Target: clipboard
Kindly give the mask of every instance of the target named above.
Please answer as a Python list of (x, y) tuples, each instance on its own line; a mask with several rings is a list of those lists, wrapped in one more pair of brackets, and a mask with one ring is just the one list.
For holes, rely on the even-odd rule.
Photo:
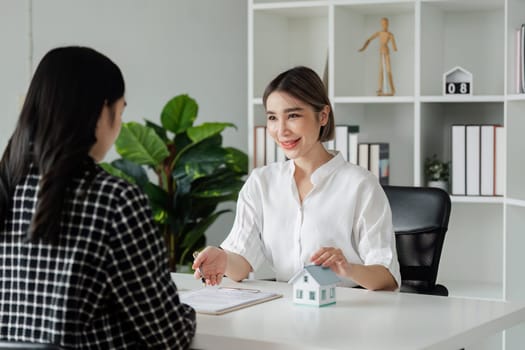
[(193, 307), (197, 313), (212, 315), (220, 315), (254, 305), (272, 300), (282, 297), (282, 294), (271, 292), (267, 292), (256, 289), (237, 288), (229, 287), (212, 287), (208, 286), (196, 290), (186, 291), (179, 291), (179, 295), (181, 302), (189, 305)]

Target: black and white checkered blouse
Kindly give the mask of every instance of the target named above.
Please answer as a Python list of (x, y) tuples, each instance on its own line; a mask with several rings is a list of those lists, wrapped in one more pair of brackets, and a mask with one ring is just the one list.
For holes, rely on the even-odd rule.
[(104, 349), (155, 348), (170, 349), (187, 348), (195, 332), (195, 311), (188, 306), (180, 303), (176, 288), (168, 272), (166, 247), (157, 231), (146, 196), (136, 187), (108, 174), (96, 165), (90, 186), (86, 184), (86, 178), (75, 180), (72, 186), (75, 191), (70, 203), (72, 210), (63, 220), (58, 246), (26, 243), (27, 231), (35, 208), (39, 176), (34, 169), (16, 189), (12, 208), (5, 222), (4, 229), (0, 234), (0, 338), (6, 340), (28, 341), (59, 344), (65, 348), (86, 349)]

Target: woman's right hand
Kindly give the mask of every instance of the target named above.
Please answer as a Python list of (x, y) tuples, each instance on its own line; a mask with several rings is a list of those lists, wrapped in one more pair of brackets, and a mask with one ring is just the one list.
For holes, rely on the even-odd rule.
[(223, 250), (219, 248), (211, 246), (208, 246), (197, 255), (193, 263), (192, 267), (195, 271), (194, 275), (196, 279), (204, 278), (206, 284), (214, 286), (220, 284), (226, 271), (227, 263), (227, 253)]

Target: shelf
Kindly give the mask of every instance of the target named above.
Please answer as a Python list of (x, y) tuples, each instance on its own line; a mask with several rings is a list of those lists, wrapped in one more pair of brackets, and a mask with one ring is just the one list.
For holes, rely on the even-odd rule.
[(507, 95), (507, 100), (510, 101), (525, 101), (525, 93), (521, 93), (523, 94), (517, 94)]
[(254, 4), (252, 9), (255, 11), (275, 10), (274, 13), (278, 13), (281, 15), (286, 16), (292, 18), (297, 18), (322, 15), (329, 2), (325, 1), (299, 1), (293, 2), (289, 1), (287, 2), (274, 2)]
[(457, 95), (451, 96), (449, 95), (445, 96), (441, 96), (438, 95), (434, 96), (421, 96), (420, 99), (421, 102), (426, 102), (449, 103), (471, 103), (500, 102), (504, 102), (506, 98), (502, 95)]
[(524, 207), (525, 209), (525, 200), (516, 199), (512, 198), (506, 198), (505, 202), (506, 204), (520, 207)]
[(477, 203), (482, 204), (486, 203), (493, 204), (497, 204), (504, 203), (505, 201), (504, 197), (498, 196), (491, 197), (489, 196), (453, 196), (452, 194), (451, 198), (451, 202), (456, 203)]
[(503, 95), (504, 91), (505, 45), (505, 0), (495, 0), (491, 1), (421, 1), (421, 95), (440, 95), (443, 91), (443, 74), (458, 65), (473, 74), (472, 91), (478, 95)]
[(398, 96), (414, 96), (415, 36), (415, 2), (401, 1), (403, 2), (339, 2), (334, 8), (333, 38), (334, 42), (333, 59), (333, 90), (335, 96), (349, 96), (368, 99), (378, 90), (380, 56), (378, 39), (373, 39), (365, 51), (359, 52), (366, 40), (381, 29), (381, 18), (386, 17), (389, 21), (389, 30), (394, 36), (395, 42), (398, 50), (394, 51), (391, 42), (389, 47), (393, 82)]
[(410, 13), (414, 11), (414, 1), (378, 0), (343, 0), (337, 1), (333, 1), (333, 3), (337, 8), (337, 12), (342, 8), (347, 8), (362, 15), (370, 15), (379, 16), (394, 15)]
[[(414, 147), (413, 136), (415, 131), (413, 122), (414, 108), (414, 103), (392, 103), (389, 98), (383, 97), (379, 100), (391, 103), (360, 103), (341, 103), (339, 99), (333, 104), (335, 119), (337, 124), (359, 125), (359, 131), (358, 142), (386, 142), (390, 144), (390, 185), (396, 185), (411, 186), (414, 182), (414, 174), (413, 151)], [(378, 98), (374, 97), (373, 100)]]
[(363, 96), (361, 97), (333, 97), (333, 103), (346, 103), (350, 104), (355, 103), (414, 103), (414, 97), (410, 96)]
[(423, 5), (429, 4), (446, 12), (477, 12), (484, 11), (503, 10), (504, 6), (504, 1), (500, 0), (466, 0), (454, 1), (432, 0), (422, 0)]
[(312, 6), (327, 6), (329, 1), (330, 0), (253, 0), (253, 10), (269, 8), (286, 8), (295, 7), (302, 8)]
[(305, 1), (305, 2), (270, 4), (260, 4), (254, 7), (253, 16), (253, 79), (252, 84), (254, 97), (261, 97), (267, 84), (279, 73), (294, 66), (302, 65), (312, 67), (321, 77), (326, 68), (329, 36), (328, 31), (328, 9), (327, 2)]

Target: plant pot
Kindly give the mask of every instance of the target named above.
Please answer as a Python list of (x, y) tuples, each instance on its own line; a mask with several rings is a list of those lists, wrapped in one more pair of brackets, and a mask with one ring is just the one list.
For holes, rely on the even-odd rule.
[(448, 192), (448, 182), (444, 181), (428, 181), (427, 186), (429, 187), (433, 187), (443, 189), (444, 191)]

